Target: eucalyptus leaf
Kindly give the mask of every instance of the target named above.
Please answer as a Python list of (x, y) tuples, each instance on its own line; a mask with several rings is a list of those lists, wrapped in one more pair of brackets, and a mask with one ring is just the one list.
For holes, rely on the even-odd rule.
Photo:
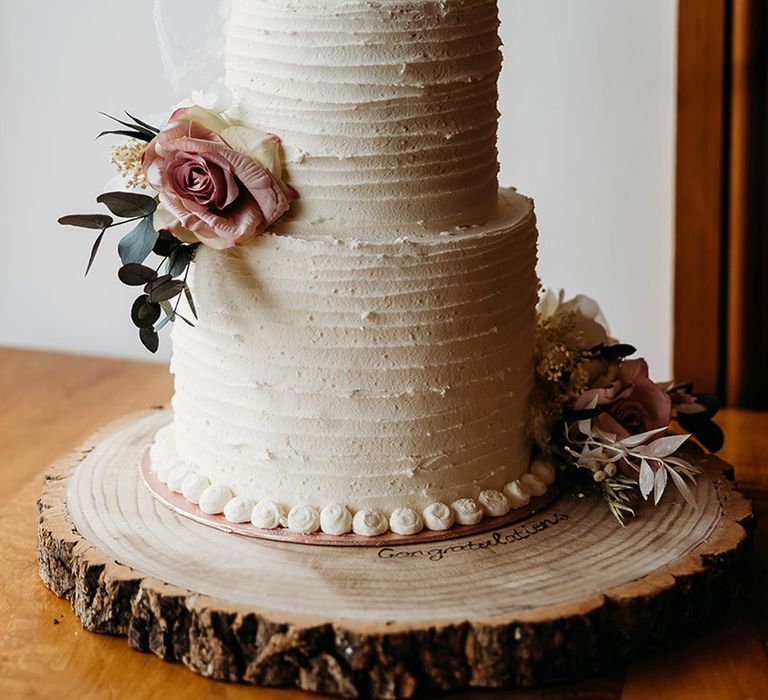
[(180, 280), (169, 280), (153, 288), (149, 295), (152, 302), (159, 302), (169, 300), (181, 294), (186, 287), (185, 283)]
[(151, 327), (147, 327), (139, 329), (139, 336), (142, 343), (152, 354), (156, 353), (159, 347), (159, 337), (155, 329)]
[(188, 264), (184, 257), (174, 252), (169, 256), (166, 267), (169, 274), (173, 277), (177, 277), (182, 275)]
[(195, 250), (194, 246), (182, 245), (172, 251), (169, 257), (167, 266), (169, 274), (175, 277), (182, 275), (194, 258)]
[(88, 263), (85, 272), (85, 276), (87, 276), (91, 268), (96, 256), (104, 236), (106, 229), (103, 229), (98, 236), (95, 241), (92, 247)]
[(175, 251), (181, 247), (181, 242), (176, 238), (166, 231), (161, 230), (157, 240), (153, 249), (153, 252), (160, 257), (169, 257), (173, 255)]
[(142, 263), (151, 253), (159, 235), (152, 225), (152, 217), (148, 216), (140, 221), (138, 225), (119, 242), (118, 251), (123, 264), (136, 263)]
[(594, 355), (599, 353), (602, 349), (604, 347), (604, 343), (600, 343), (596, 345), (583, 351), (584, 354)]
[(173, 316), (174, 312), (173, 307), (169, 301), (162, 301), (158, 303), (167, 316)]
[(155, 278), (148, 281), (145, 287), (145, 293), (150, 294), (155, 289), (159, 286), (171, 280), (173, 278), (168, 274), (157, 276), (157, 272)]
[(120, 281), (129, 286), (139, 286), (147, 284), (157, 277), (157, 272), (151, 268), (137, 263), (129, 263), (119, 268), (118, 275)]
[(103, 204), (109, 208), (111, 212), (117, 216), (125, 218), (144, 217), (151, 215), (157, 210), (157, 203), (153, 197), (135, 192), (110, 192), (102, 194), (97, 198), (97, 202)]
[(102, 214), (88, 214), (84, 215), (69, 215), (58, 218), (58, 224), (96, 230), (105, 229), (111, 226), (114, 220), (111, 216)]
[(695, 393), (694, 396), (697, 402), (706, 408), (710, 412), (710, 416), (714, 416), (719, 410), (722, 404), (719, 398), (715, 394), (701, 393)]
[(131, 317), (135, 325), (140, 328), (153, 327), (161, 315), (160, 305), (150, 302), (148, 295), (141, 295), (134, 302), (131, 312)]
[(196, 308), (191, 291), (191, 290), (185, 282), (184, 287), (184, 292), (186, 300), (191, 311), (195, 319), (198, 319), (197, 311)]
[(599, 351), (600, 356), (607, 361), (614, 361), (622, 359), (637, 352), (636, 348), (634, 346), (627, 344), (614, 344), (616, 345), (605, 346)]

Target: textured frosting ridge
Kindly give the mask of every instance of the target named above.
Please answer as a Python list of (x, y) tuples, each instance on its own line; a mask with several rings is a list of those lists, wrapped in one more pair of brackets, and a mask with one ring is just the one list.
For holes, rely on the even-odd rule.
[(404, 505), (420, 511), (435, 501), (449, 503), (490, 489), (499, 490), (528, 471), (531, 450), (525, 436), (532, 367), (534, 325), (536, 236), (532, 202), (511, 191), (502, 191), (500, 213), (488, 225), (428, 239), (368, 242), (263, 235), (247, 246), (227, 252), (200, 250), (191, 281), (200, 316), (195, 328), (175, 324), (172, 369), (175, 375), (174, 424), (160, 436), (167, 444), (156, 447), (168, 474), (179, 467), (168, 463), (169, 451), (186, 470), (254, 502), (275, 501), (286, 506), (342, 504), (354, 511), (366, 508), (390, 513)]
[(395, 237), (401, 232), (436, 231), (448, 226), (482, 224), (494, 216), (497, 200), (497, 80), (501, 63), (496, 0), (233, 0), (226, 47), (226, 80), (236, 97), (232, 115), (245, 123), (278, 134), (283, 140), (289, 182), (302, 196), (278, 231), (308, 233), (308, 227), (331, 229), (336, 237), (377, 238)]

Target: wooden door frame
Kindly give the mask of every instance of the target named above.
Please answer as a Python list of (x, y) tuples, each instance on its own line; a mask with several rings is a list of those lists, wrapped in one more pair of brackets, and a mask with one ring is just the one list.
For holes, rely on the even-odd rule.
[(727, 138), (728, 127), (726, 59), (729, 53), (727, 24), (729, 20), (728, 0), (680, 0), (678, 22), (678, 91), (675, 229), (673, 361), (675, 377), (680, 381), (693, 381), (698, 390), (724, 395), (725, 339), (723, 331), (725, 316), (726, 255), (723, 236), (727, 218)]
[(768, 3), (764, 0), (679, 0), (675, 277), (674, 288), (674, 363), (676, 378), (693, 381), (701, 390), (716, 393), (730, 405), (768, 410), (768, 180)]

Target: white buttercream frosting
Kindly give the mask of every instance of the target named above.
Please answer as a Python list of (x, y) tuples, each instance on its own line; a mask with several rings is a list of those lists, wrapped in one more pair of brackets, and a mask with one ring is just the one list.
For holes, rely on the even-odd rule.
[(320, 528), (320, 517), (316, 508), (308, 505), (295, 505), (288, 513), (287, 525), (290, 530), (307, 534), (315, 532)]
[(493, 214), (497, 195), (497, 82), (501, 61), (496, 0), (259, 0), (233, 0), (225, 55), (226, 81), (234, 96), (233, 116), (250, 125), (281, 136), (285, 148), (287, 177), (301, 196), (280, 228), (294, 232), (297, 223), (305, 233), (308, 226), (333, 226), (334, 235), (366, 238), (400, 229), (439, 230), (445, 226), (483, 223)]
[(376, 536), (385, 533), (389, 526), (387, 518), (384, 514), (379, 511), (364, 509), (355, 513), (353, 520), (353, 532), (358, 535), (365, 536)]
[(516, 480), (505, 485), (503, 490), (505, 495), (507, 496), (513, 509), (515, 509), (523, 507), (529, 503), (531, 495), (522, 484), (520, 480)]
[(532, 473), (527, 473), (522, 476), (520, 480), (526, 491), (532, 495), (530, 496), (541, 496), (545, 494), (547, 490), (547, 485), (538, 477)]
[(199, 507), (204, 513), (211, 514), (219, 514), (223, 512), (225, 507), (232, 497), (232, 493), (229, 488), (221, 484), (212, 484), (201, 493), (199, 500)]
[(279, 527), (284, 524), (285, 513), (283, 507), (279, 504), (273, 501), (261, 500), (254, 507), (251, 516), (251, 522), (255, 527), (263, 529), (274, 529)]
[(251, 520), (253, 505), (250, 500), (239, 496), (236, 496), (228, 501), (225, 506), (223, 512), (225, 517), (229, 522), (236, 523), (245, 523)]
[(397, 509), (391, 514), (389, 522), (390, 529), (397, 534), (404, 535), (412, 535), (416, 534), (422, 530), (424, 526), (423, 520), (419, 513), (408, 507), (402, 507)]
[(189, 473), (183, 480), (181, 486), (181, 492), (186, 499), (191, 503), (198, 504), (203, 492), (210, 486), (210, 480), (201, 474)]
[(352, 530), (353, 519), (351, 514), (347, 508), (339, 504), (333, 504), (322, 509), (320, 513), (320, 527), (324, 533), (334, 535), (340, 535), (348, 533)]
[(456, 522), (461, 525), (471, 525), (479, 523), (483, 517), (483, 511), (475, 500), (470, 498), (465, 498), (454, 501), (451, 505), (451, 510), (453, 511)]
[(443, 503), (432, 503), (423, 510), (423, 518), (425, 526), (430, 530), (437, 531), (447, 530), (453, 526), (455, 519), (453, 512), (450, 507)]
[(174, 428), (158, 435), (175, 461), (246, 498), (272, 500), (286, 505), (342, 503), (352, 511), (369, 508), (389, 513), (404, 505), (420, 511), (432, 502), (449, 503), (487, 489), (498, 490), (527, 471), (531, 449), (526, 435), (527, 409), (533, 376), (536, 234), (531, 201), (511, 191), (504, 191), (502, 213), (487, 225), (427, 239), (372, 243), (262, 235), (246, 246), (226, 252), (200, 248), (190, 281), (199, 317), (194, 327), (175, 323), (172, 369), (175, 375)]
[(508, 498), (503, 492), (489, 489), (481, 492), (478, 497), (479, 503), (485, 515), (493, 517), (499, 517), (507, 514), (511, 510), (511, 505)]
[[(176, 493), (182, 493), (182, 486), (186, 478), (191, 472), (190, 466), (184, 463), (180, 463), (177, 453), (173, 452), (167, 452), (169, 463), (172, 468), (169, 470), (166, 484), (170, 490)], [(168, 444), (169, 436), (162, 436), (158, 435), (156, 439), (156, 444)], [(154, 456), (152, 461), (153, 467), (155, 464), (162, 465), (162, 462), (155, 461)]]
[(530, 472), (547, 485), (551, 485), (554, 481), (556, 477), (556, 471), (554, 466), (548, 461), (538, 458), (533, 461), (530, 467)]
[[(178, 461), (176, 455), (175, 446), (173, 442), (173, 425), (167, 425), (158, 432), (155, 440), (151, 446), (149, 454), (151, 463), (156, 466), (155, 471), (157, 477), (160, 482), (167, 485), (171, 474), (178, 466)], [(176, 488), (170, 490), (180, 492), (181, 482), (186, 475), (187, 471), (180, 472), (173, 481)]]

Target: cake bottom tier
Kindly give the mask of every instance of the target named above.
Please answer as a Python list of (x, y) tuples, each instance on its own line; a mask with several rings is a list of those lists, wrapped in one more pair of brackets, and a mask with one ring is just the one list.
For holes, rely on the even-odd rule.
[(194, 328), (177, 323), (173, 333), (174, 421), (157, 435), (151, 458), (159, 479), (207, 511), (218, 509), (234, 519), (252, 516), (261, 525), (275, 520), (294, 529), (320, 527), (322, 508), (328, 528), (352, 527), (351, 514), (363, 513), (374, 530), (383, 520), (400, 528), (439, 527), (499, 510), (543, 485), (536, 475), (520, 481), (529, 471), (531, 449), (527, 434), (528, 399), (532, 386), (536, 296), (536, 229), (532, 202), (510, 190), (503, 190), (497, 215), (488, 224), (434, 235), (372, 242), (264, 234), (247, 246), (224, 253), (201, 248), (190, 281), (199, 316)]

